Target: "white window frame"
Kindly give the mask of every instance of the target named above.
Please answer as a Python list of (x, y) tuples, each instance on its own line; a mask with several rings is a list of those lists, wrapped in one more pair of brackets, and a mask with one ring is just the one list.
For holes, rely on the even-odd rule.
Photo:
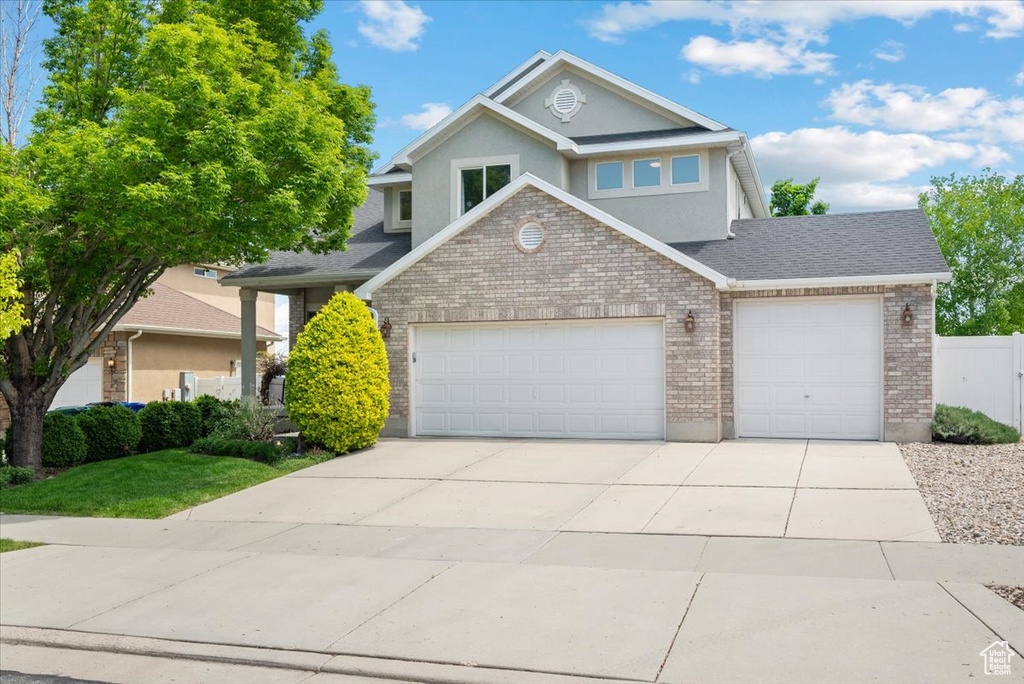
[(216, 270), (194, 265), (193, 272), (193, 276), (204, 278), (217, 280), (220, 276)]
[(622, 161), (616, 160), (600, 160), (594, 163), (594, 186), (596, 189), (597, 179), (597, 167), (601, 165), (611, 165), (618, 164), (621, 170), (621, 186), (618, 188), (610, 188), (598, 190), (601, 192), (609, 192), (618, 190), (622, 190), (626, 188), (626, 174), (625, 165)]
[[(670, 157), (668, 161), (669, 166), (668, 171), (668, 180), (669, 184), (675, 187), (699, 185), (705, 179), (704, 164), (699, 154), (677, 154)], [(698, 157), (698, 180), (695, 182), (690, 182), (676, 183), (672, 178), (672, 162), (676, 159), (689, 158), (691, 157)]]
[[(520, 160), (519, 155), (502, 155), (488, 157), (453, 159), (451, 163), (450, 190), (450, 214), (452, 222), (461, 216), (462, 196), (461, 171), (465, 169), (493, 166), (508, 165), (510, 169), (510, 182), (514, 181), (520, 174)], [(484, 179), (486, 187), (486, 170)]]
[[(633, 189), (642, 189), (644, 190), (661, 186), (665, 184), (665, 167), (664, 160), (660, 157), (645, 157), (647, 158), (633, 159), (630, 163)], [(658, 162), (661, 164), (657, 167), (659, 174), (659, 181), (657, 184), (648, 186), (636, 186), (635, 173), (635, 164), (646, 162)]]
[(412, 200), (412, 188), (398, 188), (394, 191), (393, 204), (392, 226), (394, 230), (411, 230), (412, 226), (412, 218), (405, 220), (401, 220), (401, 194), (406, 192), (410, 194), (410, 203)]
[[(688, 152), (668, 151), (653, 155), (649, 153), (626, 156), (616, 156), (594, 157), (588, 159), (588, 192), (587, 199), (603, 199), (697, 192), (706, 192), (709, 188), (709, 157), (707, 148)], [(671, 161), (673, 157), (687, 157), (694, 156), (699, 157), (699, 168), (700, 180), (696, 183), (675, 184), (671, 183)], [(623, 189), (598, 190), (596, 186), (596, 164), (620, 161), (623, 165)], [(637, 161), (649, 161), (655, 159), (661, 159), (661, 183), (656, 186), (634, 187), (633, 170), (633, 163)]]

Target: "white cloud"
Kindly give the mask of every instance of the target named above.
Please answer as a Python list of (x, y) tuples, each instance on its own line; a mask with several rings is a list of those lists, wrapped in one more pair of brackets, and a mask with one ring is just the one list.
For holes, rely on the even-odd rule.
[(879, 47), (872, 51), (872, 55), (878, 59), (889, 62), (901, 62), (905, 57), (904, 44), (898, 41), (892, 40), (887, 40)]
[(954, 25), (954, 31), (963, 33), (970, 32), (976, 29), (970, 24), (965, 22), (961, 22)]
[(289, 297), (282, 295), (275, 295), (275, 322), (274, 331), (285, 338), (283, 341), (274, 343), (274, 349), (275, 353), (280, 353), (287, 354), (289, 349)]
[(688, 82), (695, 85), (701, 83), (701, 72), (696, 69), (692, 69), (683, 74), (683, 78)]
[(1024, 86), (1024, 69), (1022, 69), (1015, 77), (1014, 81), (1017, 86)]
[(808, 50), (806, 40), (787, 40), (778, 45), (763, 39), (748, 41), (733, 41), (726, 43), (708, 36), (696, 36), (681, 50), (681, 57), (721, 74), (747, 73), (763, 78), (786, 74), (811, 74), (830, 73), (835, 55)]
[(358, 31), (375, 46), (392, 51), (416, 51), (419, 47), (419, 40), (424, 33), (426, 24), (432, 19), (417, 6), (410, 6), (402, 0), (361, 0), (360, 4), (364, 17), (358, 24)]
[(452, 110), (450, 106), (444, 103), (425, 103), (422, 107), (423, 111), (416, 113), (406, 114), (400, 117), (401, 124), (410, 129), (417, 130), (425, 130), (430, 128), (450, 114)]
[(919, 195), (929, 189), (928, 185), (911, 185), (883, 184), (867, 182), (845, 183), (830, 183), (823, 180), (816, 189), (815, 197), (829, 203), (831, 212), (874, 211), (911, 208), (916, 206)]
[(983, 88), (948, 88), (934, 95), (921, 86), (911, 85), (877, 84), (867, 80), (854, 83), (845, 83), (830, 93), (824, 103), (832, 110), (828, 117), (839, 122), (881, 127), (892, 130), (944, 133), (944, 137), (956, 140), (976, 140), (990, 143), (1005, 142), (1024, 143), (1024, 98), (1000, 99)]
[(794, 37), (820, 36), (833, 24), (871, 18), (886, 18), (907, 24), (938, 13), (984, 20), (988, 27), (987, 35), (994, 38), (1007, 38), (1020, 35), (1024, 30), (1024, 5), (1018, 0), (923, 0), (898, 2), (886, 0), (833, 0), (829, 2), (808, 2), (801, 0), (777, 0), (770, 2), (743, 2), (739, 0), (710, 0), (706, 2), (640, 2), (626, 1), (602, 6), (597, 16), (584, 22), (591, 36), (607, 42), (620, 42), (625, 35), (671, 21), (702, 20), (729, 26), (734, 32), (759, 32), (766, 26), (775, 27)]

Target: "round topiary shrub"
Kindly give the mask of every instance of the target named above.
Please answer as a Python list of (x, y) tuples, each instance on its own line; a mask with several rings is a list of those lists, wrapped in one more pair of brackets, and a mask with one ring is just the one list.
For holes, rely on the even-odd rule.
[(96, 406), (76, 417), (79, 426), (86, 436), (88, 448), (87, 453), (87, 461), (97, 461), (128, 456), (137, 448), (142, 436), (142, 430), (140, 420), (134, 412), (123, 406)]
[(141, 424), (142, 436), (139, 446), (140, 452), (148, 452), (190, 445), (201, 436), (201, 415), (199, 409), (190, 402), (154, 402), (148, 404), (139, 411), (138, 416)]
[(44, 418), (41, 450), (42, 466), (54, 468), (70, 467), (78, 465), (85, 461), (87, 454), (87, 441), (85, 435), (74, 418), (58, 413), (47, 413)]
[(290, 419), (298, 426), (306, 440), (341, 454), (375, 444), (388, 414), (390, 385), (388, 378), (388, 363), (384, 343), (365, 304), (350, 293), (344, 292), (335, 295), (310, 321), (298, 336), (295, 346), (289, 354), (286, 382), (286, 405)]

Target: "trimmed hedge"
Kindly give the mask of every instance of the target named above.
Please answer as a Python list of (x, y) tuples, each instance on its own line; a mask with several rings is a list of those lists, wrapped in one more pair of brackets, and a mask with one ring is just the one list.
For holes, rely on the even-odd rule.
[(58, 413), (47, 413), (44, 418), (41, 450), (42, 454), (42, 466), (54, 468), (71, 467), (81, 464), (86, 460), (88, 450), (86, 436), (74, 418)]
[(96, 406), (75, 417), (75, 419), (87, 438), (87, 461), (99, 461), (131, 455), (140, 443), (142, 436), (142, 429), (139, 417), (131, 410), (123, 406)]
[(373, 445), (376, 441), (389, 411), (388, 361), (383, 340), (366, 305), (351, 293), (343, 292), (335, 295), (304, 328), (289, 354), (286, 387), (286, 405), (290, 419), (299, 427), (305, 439), (340, 454)]
[(33, 469), (24, 467), (4, 466), (0, 466), (0, 487), (26, 484), (35, 480), (35, 473)]
[(268, 463), (274, 463), (282, 458), (279, 450), (273, 443), (236, 439), (232, 439), (215, 436), (201, 438), (193, 443), (190, 449), (193, 453), (198, 453), (215, 456), (225, 456), (248, 459)]
[(201, 417), (200, 428), (201, 436), (206, 437), (212, 434), (225, 424), (230, 421), (237, 409), (237, 402), (233, 401), (220, 399), (211, 395), (200, 395), (194, 399), (193, 403), (199, 411)]
[(993, 420), (985, 414), (962, 407), (954, 407), (940, 404), (936, 406), (935, 414), (932, 426), (932, 436), (935, 441), (977, 445), (1016, 443), (1021, 440), (1021, 434), (1012, 427)]
[(138, 416), (142, 429), (142, 437), (139, 447), (140, 452), (149, 452), (172, 448), (189, 446), (201, 437), (201, 412), (195, 405), (189, 402), (172, 401), (149, 403), (139, 411)]

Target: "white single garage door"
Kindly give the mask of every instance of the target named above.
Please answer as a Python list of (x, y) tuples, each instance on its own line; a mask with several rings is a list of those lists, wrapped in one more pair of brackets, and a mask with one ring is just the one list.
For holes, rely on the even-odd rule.
[(599, 322), (556, 321), (547, 323), (414, 326), (413, 407), (415, 435), (434, 435), (633, 439), (659, 439), (664, 437), (664, 335), (661, 321), (619, 319)]
[(86, 365), (71, 374), (59, 390), (52, 404), (51, 409), (67, 406), (77, 406), (102, 401), (102, 359), (89, 359)]
[(863, 299), (832, 298), (808, 300), (800, 299), (737, 302), (735, 314), (735, 374), (737, 435), (743, 437), (852, 439), (879, 439), (881, 432), (881, 385), (882, 343), (880, 302), (877, 298)]

